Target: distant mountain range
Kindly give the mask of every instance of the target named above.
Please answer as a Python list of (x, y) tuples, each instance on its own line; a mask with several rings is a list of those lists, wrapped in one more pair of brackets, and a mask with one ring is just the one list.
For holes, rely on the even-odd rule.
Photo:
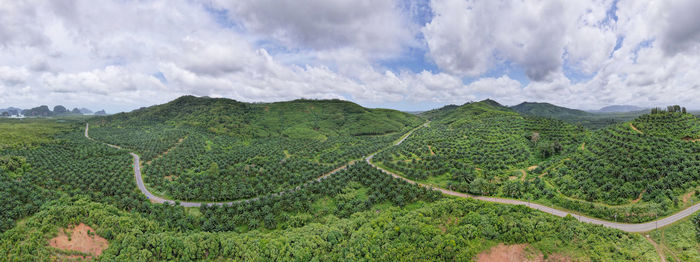
[(616, 113), (631, 112), (645, 110), (646, 108), (630, 105), (610, 105), (612, 106), (607, 106), (600, 109), (596, 111), (592, 111), (592, 112), (601, 113)]
[(529, 102), (523, 102), (523, 103), (510, 107), (510, 108), (519, 113), (526, 115), (540, 116), (556, 118), (566, 118), (573, 117), (590, 116), (594, 114), (585, 111), (557, 106), (552, 104), (547, 103)]
[[(85, 108), (74, 108), (71, 110), (69, 110), (65, 107), (61, 105), (57, 105), (51, 110), (46, 104), (41, 106), (28, 109), (23, 109), (14, 107), (10, 107), (2, 109), (0, 109), (0, 117), (49, 117), (53, 116), (76, 115), (88, 115), (93, 114), (93, 111), (89, 109)], [(103, 109), (99, 111), (94, 113), (96, 115), (106, 115), (106, 113)]]

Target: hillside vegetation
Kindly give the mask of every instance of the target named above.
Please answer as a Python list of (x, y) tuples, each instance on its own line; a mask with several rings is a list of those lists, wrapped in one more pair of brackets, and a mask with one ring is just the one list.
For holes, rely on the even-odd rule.
[(353, 103), (337, 100), (297, 100), (288, 102), (252, 104), (226, 99), (200, 98), (185, 96), (165, 104), (137, 110), (133, 112), (92, 119), (90, 133), (95, 139), (138, 152), (142, 157), (146, 184), (159, 195), (178, 200), (220, 201), (250, 198), (270, 192), (277, 192), (293, 188), (344, 165), (351, 160), (361, 158), (390, 144), (405, 132), (422, 123), (422, 118), (393, 110), (367, 109)]
[[(434, 115), (429, 127), (417, 131), (401, 145), (386, 150), (377, 155), (376, 160), (383, 166), (412, 178), (461, 191), (476, 194), (499, 195), (505, 185), (517, 188), (504, 190), (507, 196), (520, 196), (524, 194), (541, 194), (544, 184), (538, 179), (531, 183), (521, 180), (537, 162), (574, 150), (580, 143), (586, 134), (585, 130), (558, 120), (535, 117), (525, 117), (491, 100), (479, 101), (448, 110), (442, 110)], [(517, 182), (511, 182), (511, 176), (517, 176)]]
[[(35, 128), (43, 131), (0, 145), (0, 257), (14, 261), (59, 260), (90, 257), (97, 260), (188, 261), (194, 260), (313, 261), (381, 260), (385, 261), (426, 260), (470, 260), (500, 244), (526, 244), (535, 255), (576, 261), (658, 261), (657, 252), (642, 236), (577, 221), (571, 217), (561, 218), (520, 206), (493, 204), (470, 199), (455, 199), (387, 174), (361, 160), (377, 152), (374, 163), (421, 182), (473, 194), (516, 198), (571, 209), (594, 216), (628, 222), (643, 221), (673, 212), (697, 200), (700, 149), (693, 129), (698, 120), (681, 113), (655, 111), (655, 115), (593, 131), (556, 119), (520, 114), (491, 100), (428, 111), (421, 116), (431, 120), (424, 128), (425, 119), (392, 110), (365, 109), (349, 102), (301, 100), (266, 104), (252, 104), (223, 99), (183, 97), (169, 103), (122, 114), (89, 119), (91, 139), (85, 138), (85, 123), (28, 120), (31, 126), (16, 126), (10, 121), (6, 130), (28, 132)], [(70, 227), (78, 225), (91, 228), (86, 235), (104, 238), (105, 244), (99, 254), (51, 247), (55, 236), (70, 236)], [(233, 201), (228, 204), (187, 208), (177, 205), (151, 203), (136, 187), (131, 151), (140, 155), (145, 185), (156, 195), (183, 201)], [(690, 240), (670, 248), (681, 249), (697, 243)], [(411, 130), (413, 134), (396, 146), (391, 146)], [(328, 177), (316, 179), (333, 170), (339, 170)], [(108, 147), (104, 142), (120, 146), (122, 150)], [(691, 251), (679, 257), (695, 257)]]
[(393, 110), (364, 108), (354, 103), (340, 100), (299, 100), (271, 103), (245, 103), (223, 98), (215, 98), (184, 96), (168, 103), (119, 114), (94, 119), (91, 123), (115, 127), (148, 126), (155, 124), (164, 124), (172, 126), (188, 126), (200, 128), (216, 134), (223, 134), (236, 137), (253, 138), (276, 137), (322, 139), (334, 136), (380, 135), (399, 131), (408, 126), (415, 126), (422, 123), (421, 119), (413, 115)]
[(590, 129), (600, 129), (612, 125), (633, 120), (637, 117), (649, 112), (648, 110), (633, 111), (627, 112), (606, 112), (600, 111), (596, 113), (592, 113), (580, 110), (566, 108), (546, 103), (541, 103), (525, 102), (510, 108), (524, 115), (558, 119), (577, 125), (580, 125)]
[(540, 116), (544, 117), (557, 118), (557, 119), (574, 117), (579, 116), (592, 116), (593, 114), (581, 110), (571, 109), (554, 105), (546, 103), (523, 102), (523, 103), (510, 107), (513, 110), (524, 115)]
[(581, 150), (572, 155), (570, 160), (563, 162), (563, 166), (550, 172), (550, 176), (565, 194), (590, 201), (600, 201), (612, 204), (622, 204), (639, 197), (645, 201), (661, 203), (660, 209), (667, 209), (678, 204), (676, 196), (691, 188), (695, 188), (700, 177), (700, 144), (682, 139), (697, 136), (698, 121), (692, 115), (672, 112), (661, 112), (655, 114), (645, 115), (630, 123), (620, 124), (595, 132), (586, 142), (586, 150)]
[(681, 196), (697, 188), (700, 174), (700, 145), (696, 142), (698, 120), (689, 114), (656, 110), (654, 114), (644, 115), (631, 122), (617, 124), (592, 132), (580, 126), (549, 118), (521, 115), (490, 100), (431, 111), (431, 127), (419, 130), (401, 145), (381, 152), (376, 158), (377, 164), (419, 181), (472, 194), (511, 197), (537, 201), (549, 205), (553, 204), (606, 219), (633, 222), (646, 221), (669, 214), (689, 205), (690, 200)]

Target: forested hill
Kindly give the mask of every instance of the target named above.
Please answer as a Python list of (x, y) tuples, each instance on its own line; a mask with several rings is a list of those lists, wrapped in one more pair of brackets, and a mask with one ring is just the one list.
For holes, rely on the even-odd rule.
[(414, 115), (394, 110), (380, 109), (368, 109), (351, 102), (339, 100), (299, 100), (270, 103), (245, 103), (229, 99), (187, 96), (183, 96), (168, 103), (139, 109), (128, 113), (123, 113), (97, 118), (90, 122), (96, 125), (123, 126), (142, 126), (160, 124), (175, 126), (190, 126), (203, 128), (213, 133), (252, 138), (270, 137), (319, 138), (341, 135), (375, 135), (396, 132), (406, 127), (419, 125), (423, 120)]
[(637, 129), (646, 134), (676, 139), (680, 139), (691, 140), (700, 139), (700, 121), (698, 118), (691, 114), (680, 112), (653, 111), (653, 113), (640, 116), (631, 123), (637, 128)]
[(471, 121), (475, 117), (483, 118), (484, 114), (493, 115), (499, 115), (520, 117), (518, 113), (502, 105), (495, 101), (488, 99), (476, 102), (467, 103), (458, 107), (440, 109), (431, 116), (433, 120), (443, 124), (458, 125), (464, 124), (465, 121)]
[(528, 115), (546, 117), (562, 119), (563, 118), (568, 118), (574, 116), (578, 117), (583, 116), (590, 116), (594, 114), (579, 110), (562, 107), (547, 103), (528, 102), (524, 102), (510, 108), (524, 115)]

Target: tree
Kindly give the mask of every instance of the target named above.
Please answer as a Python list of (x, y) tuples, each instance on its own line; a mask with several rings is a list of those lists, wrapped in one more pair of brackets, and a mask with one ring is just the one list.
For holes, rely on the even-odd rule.
[(210, 175), (215, 176), (219, 176), (220, 174), (220, 170), (218, 165), (216, 162), (212, 162), (210, 165), (209, 169), (207, 170), (207, 174)]

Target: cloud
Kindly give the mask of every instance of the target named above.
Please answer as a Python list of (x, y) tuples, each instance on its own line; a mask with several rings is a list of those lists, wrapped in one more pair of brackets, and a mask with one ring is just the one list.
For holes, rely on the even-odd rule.
[(241, 23), (253, 33), (263, 35), (279, 42), (286, 47), (296, 49), (305, 49), (309, 48), (317, 50), (351, 47), (378, 55), (394, 54), (399, 52), (408, 44), (412, 43), (417, 27), (412, 24), (402, 12), (396, 2), (391, 0), (370, 1), (366, 0), (342, 0), (338, 1), (312, 0), (297, 1), (293, 0), (256, 0), (222, 1), (217, 0), (213, 3), (216, 7), (227, 11), (230, 19)]
[[(184, 94), (233, 98), (242, 101), (275, 101), (301, 98), (342, 98), (373, 105), (390, 104), (416, 110), (427, 104), (436, 105), (491, 98), (505, 104), (516, 104), (522, 101), (544, 101), (571, 107), (594, 108), (610, 104), (632, 104), (651, 106), (680, 103), (691, 106), (698, 103), (700, 73), (692, 69), (700, 67), (700, 30), (692, 11), (698, 8), (696, 1), (676, 0), (659, 2), (645, 1), (580, 0), (572, 1), (518, 1), (512, 0), (478, 1), (447, 0), (430, 2), (368, 1), (265, 1), (184, 0), (120, 1), (112, 0), (40, 1), (24, 0), (0, 4), (0, 103), (26, 107), (61, 104), (71, 107), (85, 106), (118, 111), (164, 102)], [(393, 66), (388, 60), (418, 64)]]
[[(513, 0), (481, 1), (448, 0), (450, 1), (431, 1), (434, 18), (423, 30), (432, 57), (440, 68), (455, 74), (470, 76), (478, 76), (488, 72), (497, 64), (511, 61), (523, 68), (530, 79), (537, 81), (546, 80), (549, 75), (561, 70), (564, 55), (567, 51), (572, 63), (581, 63), (585, 71), (592, 72), (603, 59), (607, 57), (615, 44), (615, 37), (602, 22), (605, 18), (605, 12), (610, 5), (611, 1), (589, 1), (584, 5), (579, 1), (565, 4), (560, 1), (517, 1)], [(596, 45), (581, 44), (582, 40), (599, 40)]]
[(25, 84), (27, 79), (29, 78), (29, 73), (27, 69), (22, 67), (16, 68), (14, 67), (0, 66), (0, 85), (12, 87), (21, 85)]
[(700, 1), (688, 0), (675, 0), (671, 1), (665, 1), (665, 7), (662, 11), (661, 18), (661, 43), (663, 50), (669, 54), (674, 54), (690, 50), (699, 51), (700, 35), (700, 23), (698, 20), (698, 12), (700, 9)]

